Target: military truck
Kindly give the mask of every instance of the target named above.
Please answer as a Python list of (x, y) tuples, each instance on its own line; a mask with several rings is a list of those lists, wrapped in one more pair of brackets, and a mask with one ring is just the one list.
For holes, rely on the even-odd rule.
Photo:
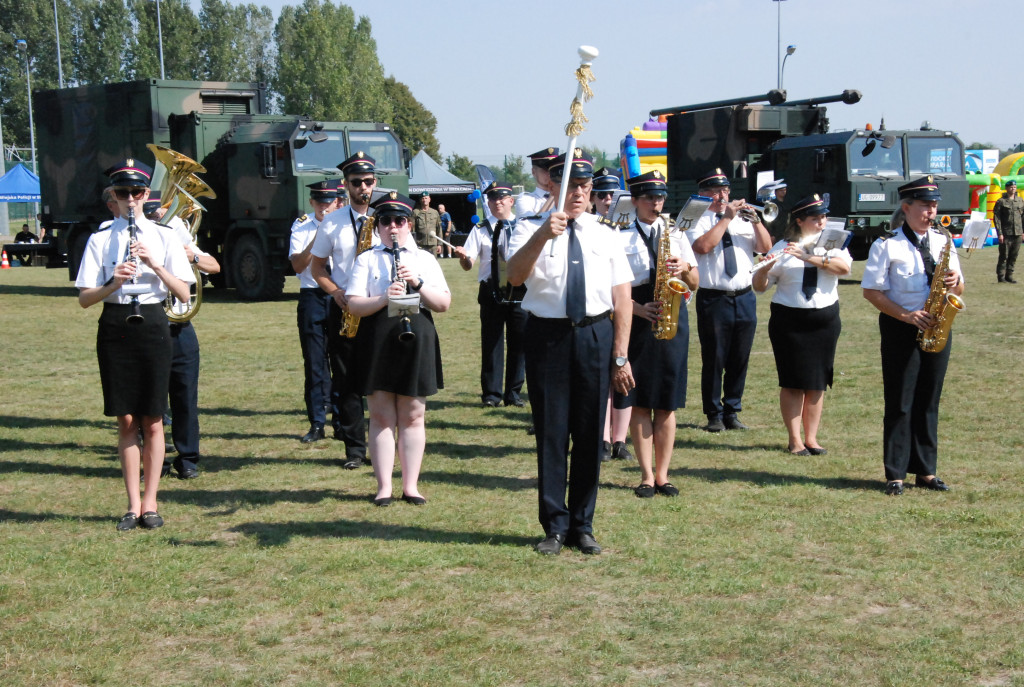
[(74, 279), (89, 235), (111, 215), (99, 197), (107, 181), (101, 172), (121, 159), (134, 156), (150, 165), (155, 161), (145, 144), (153, 143), (176, 150), (203, 164), (208, 171), (200, 176), (218, 194), (216, 199), (200, 198), (205, 210), (197, 241), (201, 248), (217, 257), (224, 269), (213, 284), (233, 288), (243, 300), (263, 300), (278, 296), (291, 269), (287, 254), (290, 228), (295, 218), (308, 211), (308, 184), (341, 175), (335, 165), (360, 149), (376, 159), (381, 186), (408, 193), (408, 152), (386, 124), (314, 121), (304, 116), (267, 114), (267, 91), (262, 83), (150, 80), (34, 92), (40, 166), (42, 223), (53, 240), (47, 266), (68, 266), (69, 278)]
[(856, 259), (865, 259), (872, 240), (889, 231), (889, 219), (899, 203), (897, 188), (909, 180), (931, 173), (937, 181), (943, 198), (939, 205), (940, 222), (956, 235), (969, 217), (969, 186), (964, 173), (964, 144), (953, 132), (924, 128), (920, 130), (873, 130), (869, 128), (830, 132), (825, 103), (857, 104), (862, 93), (851, 89), (837, 95), (787, 102), (785, 91), (773, 90), (763, 95), (655, 110), (650, 115), (672, 115), (667, 118), (667, 156), (669, 199), (665, 211), (676, 212), (690, 195), (697, 192), (695, 180), (709, 169), (720, 168), (730, 177), (733, 189), (731, 196), (757, 204), (756, 172), (772, 170), (776, 179), (786, 179), (790, 202), (812, 193), (829, 194), (831, 216), (844, 217), (854, 237), (849, 249)]

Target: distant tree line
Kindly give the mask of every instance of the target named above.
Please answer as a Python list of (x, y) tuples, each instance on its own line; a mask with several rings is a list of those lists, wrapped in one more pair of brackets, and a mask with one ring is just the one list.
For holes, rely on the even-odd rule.
[[(197, 16), (185, 0), (159, 0), (165, 78), (181, 80), (254, 81), (267, 83), (273, 111), (332, 121), (375, 121), (387, 123), (413, 152), (423, 149), (436, 160), (440, 155), (436, 119), (414, 96), (406, 85), (383, 73), (368, 17), (357, 17), (350, 7), (327, 0), (304, 0), (301, 5), (285, 6), (275, 24), (270, 8), (253, 4), (233, 5), (225, 0), (203, 0)], [(152, 0), (56, 0), (60, 39), (60, 69), (66, 87), (156, 78), (161, 75), (156, 2)], [(57, 88), (59, 76), (53, 0), (0, 0), (0, 112), (4, 146), (29, 147), (28, 93), (26, 84), (25, 53), (15, 49), (15, 38), (26, 40), (33, 91)]]

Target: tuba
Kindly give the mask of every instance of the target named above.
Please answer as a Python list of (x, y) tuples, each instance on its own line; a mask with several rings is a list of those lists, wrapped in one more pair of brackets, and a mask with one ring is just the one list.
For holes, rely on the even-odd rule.
[(659, 239), (657, 258), (656, 279), (653, 298), (661, 307), (658, 320), (651, 324), (656, 339), (669, 340), (675, 337), (678, 328), (680, 303), (688, 303), (692, 293), (685, 283), (677, 277), (669, 277), (667, 263), (671, 255), (670, 233), (673, 228), (668, 214), (660, 214), (663, 224)]
[(949, 292), (944, 283), (944, 278), (948, 270), (949, 260), (953, 245), (953, 238), (946, 228), (939, 228), (946, 237), (946, 243), (934, 270), (930, 292), (923, 309), (934, 319), (935, 324), (927, 329), (918, 332), (917, 339), (920, 349), (929, 353), (938, 353), (945, 349), (955, 315), (966, 307), (962, 298)]
[[(356, 248), (356, 255), (372, 248), (373, 234), (375, 222), (375, 216), (370, 215), (366, 220), (360, 232)], [(348, 338), (354, 338), (357, 333), (361, 317), (352, 314), (347, 310), (342, 313), (342, 318), (340, 330), (340, 336)]]
[[(159, 222), (167, 224), (176, 217), (181, 219), (189, 229), (194, 244), (202, 218), (202, 213), (205, 209), (197, 199), (201, 197), (216, 198), (216, 192), (196, 174), (207, 172), (205, 167), (187, 156), (165, 147), (150, 143), (146, 145), (153, 153), (157, 162), (151, 186), (160, 190), (161, 206), (165, 211)], [(172, 294), (168, 294), (165, 304), (165, 311), (169, 322), (180, 324), (190, 321), (198, 312), (202, 301), (202, 276), (197, 266), (193, 264), (192, 268), (195, 278), (194, 291), (186, 303), (177, 300)]]

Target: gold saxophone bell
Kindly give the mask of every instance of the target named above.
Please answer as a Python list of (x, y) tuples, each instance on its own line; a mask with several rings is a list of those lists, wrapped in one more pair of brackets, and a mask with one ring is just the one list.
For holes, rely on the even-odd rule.
[(944, 278), (948, 271), (949, 260), (953, 244), (952, 234), (946, 229), (940, 226), (939, 231), (945, 234), (947, 240), (939, 259), (934, 269), (930, 292), (923, 309), (932, 317), (935, 324), (923, 331), (918, 331), (917, 338), (920, 350), (934, 354), (940, 352), (946, 347), (955, 315), (967, 307), (962, 298), (949, 292), (944, 283)]
[(674, 338), (678, 329), (680, 305), (690, 302), (691, 291), (681, 279), (669, 276), (667, 262), (671, 255), (671, 242), (670, 235), (673, 227), (668, 214), (661, 214), (663, 227), (659, 237), (655, 284), (653, 299), (661, 305), (659, 318), (651, 324), (656, 339), (667, 340)]
[[(359, 234), (356, 250), (357, 255), (372, 248), (373, 235), (375, 220), (375, 216), (368, 216)], [(343, 337), (348, 338), (355, 338), (360, 324), (361, 317), (352, 314), (347, 310), (342, 313), (342, 318), (339, 335)]]

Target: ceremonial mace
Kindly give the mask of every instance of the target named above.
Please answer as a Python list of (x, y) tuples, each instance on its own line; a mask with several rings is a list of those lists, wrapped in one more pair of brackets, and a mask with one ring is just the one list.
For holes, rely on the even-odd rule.
[[(575, 71), (575, 76), (578, 83), (577, 92), (570, 105), (571, 120), (565, 127), (565, 132), (568, 137), (568, 144), (565, 153), (566, 160), (559, 192), (560, 204), (560, 210), (564, 210), (567, 201), (566, 197), (570, 175), (568, 171), (574, 157), (578, 135), (586, 129), (584, 125), (588, 120), (583, 111), (583, 102), (589, 102), (593, 96), (593, 92), (589, 84), (596, 79), (591, 70), (592, 61), (599, 55), (598, 49), (592, 46), (582, 45), (577, 50), (582, 62)], [(554, 256), (554, 238), (551, 242), (550, 256)]]

